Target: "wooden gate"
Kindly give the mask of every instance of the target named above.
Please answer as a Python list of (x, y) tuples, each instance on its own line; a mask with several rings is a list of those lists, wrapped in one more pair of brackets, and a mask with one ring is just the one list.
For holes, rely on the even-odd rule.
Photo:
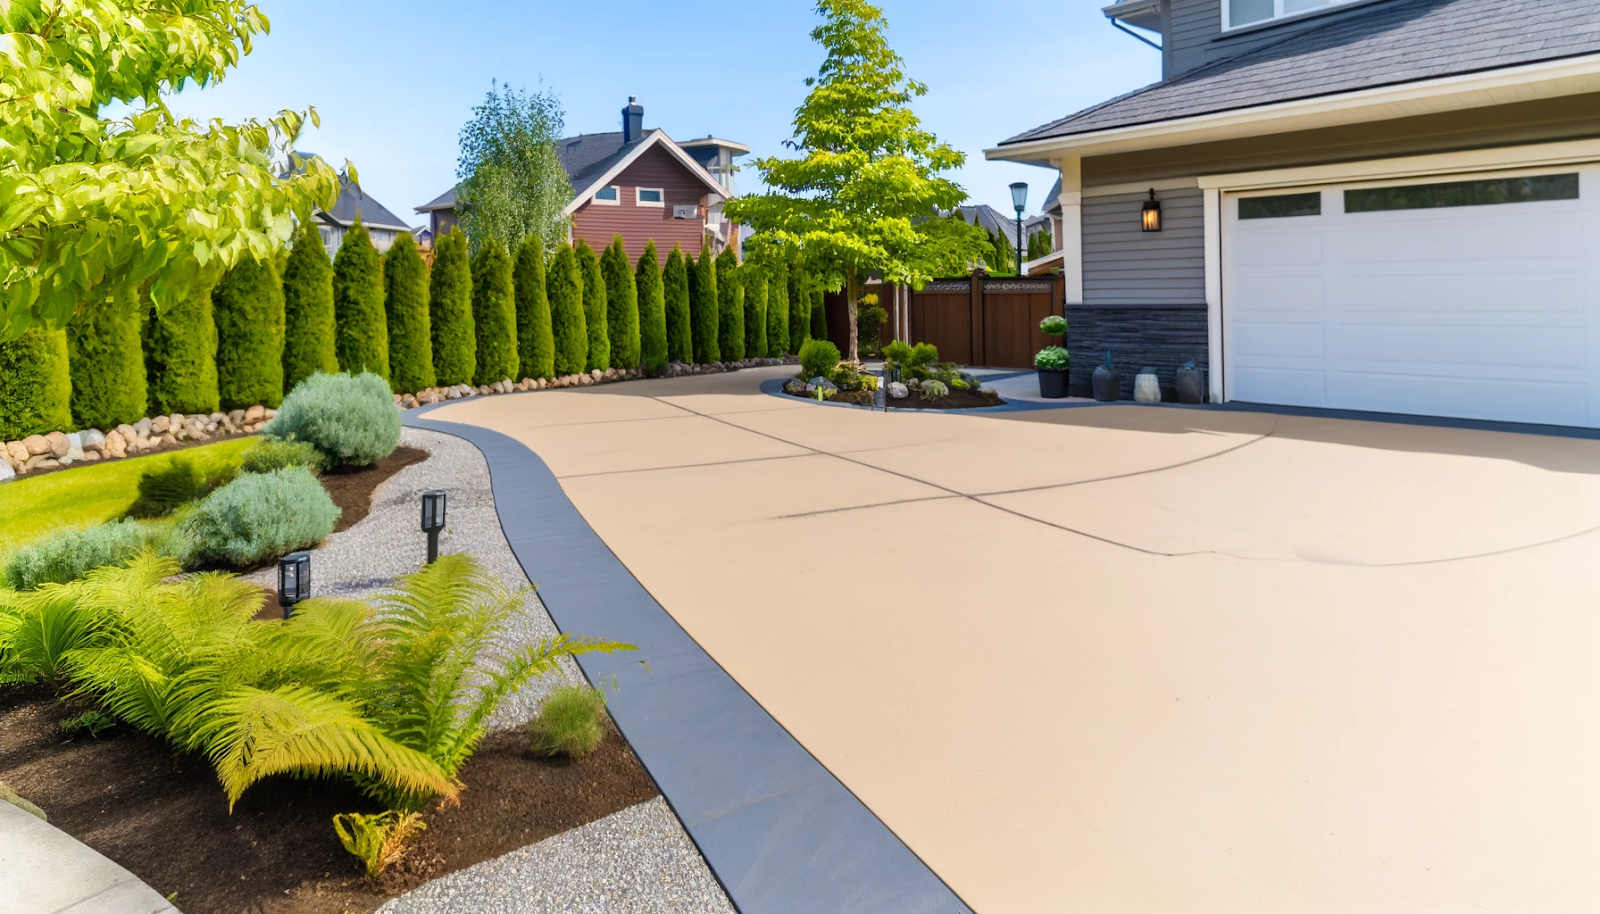
[(941, 359), (973, 366), (999, 368), (1032, 368), (1034, 353), (1061, 340), (1046, 336), (1039, 331), (1039, 322), (1051, 314), (1063, 314), (1064, 289), (1059, 277), (991, 278), (977, 272), (968, 278), (935, 280), (909, 297), (909, 335), (901, 337), (910, 343), (927, 342), (937, 346)]

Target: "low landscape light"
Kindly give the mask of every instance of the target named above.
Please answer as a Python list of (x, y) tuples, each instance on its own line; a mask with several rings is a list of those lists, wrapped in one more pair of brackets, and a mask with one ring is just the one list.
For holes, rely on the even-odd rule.
[(432, 490), (422, 493), (421, 514), (421, 528), (428, 536), (428, 564), (434, 563), (438, 556), (438, 540), (440, 532), (446, 527), (447, 493), (441, 490)]
[(278, 601), (283, 610), (283, 615), (286, 620), (292, 615), (292, 606), (311, 598), (311, 553), (301, 551), (284, 556), (278, 560)]
[(1142, 232), (1160, 232), (1162, 228), (1161, 209), (1160, 203), (1156, 199), (1156, 191), (1152, 188), (1149, 192), (1149, 199), (1143, 204), (1142, 217)]

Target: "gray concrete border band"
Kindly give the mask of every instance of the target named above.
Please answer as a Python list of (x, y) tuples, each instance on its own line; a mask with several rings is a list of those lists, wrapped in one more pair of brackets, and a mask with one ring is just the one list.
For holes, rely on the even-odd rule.
[(464, 438), (478, 448), (488, 463), (497, 512), (511, 548), (561, 631), (635, 643), (639, 652), (583, 657), (578, 661), (591, 682), (617, 685), (607, 698), (616, 723), (680, 819), (735, 905), (744, 914), (816, 914), (840, 912), (970, 914), (969, 908), (872, 812), (787, 732), (672, 619), (584, 520), (541, 459), (523, 444), (501, 433), (471, 425), (422, 419), (435, 405), (406, 412), (405, 425)]

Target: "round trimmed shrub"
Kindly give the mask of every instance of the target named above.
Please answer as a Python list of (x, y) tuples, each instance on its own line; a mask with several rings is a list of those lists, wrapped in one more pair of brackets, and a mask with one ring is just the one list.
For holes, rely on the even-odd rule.
[[(223, 566), (243, 569), (319, 543), (332, 533), (341, 513), (315, 475), (303, 468), (289, 468), (262, 474), (245, 474), (209, 495), (178, 523), (170, 547), (185, 567)], [(382, 379), (367, 374), (382, 385)]]
[(477, 349), (474, 383), (484, 385), (507, 379), (514, 379), (520, 367), (516, 345), (516, 317), (512, 286), (512, 267), (504, 245), (491, 236), (480, 248), (471, 265), (473, 294), (472, 303)]
[(767, 348), (769, 356), (776, 357), (795, 350), (790, 349), (788, 274), (787, 266), (780, 261), (768, 273), (767, 324)]
[(262, 428), (260, 435), (270, 441), (305, 441), (322, 453), (329, 467), (357, 467), (369, 465), (391, 454), (398, 446), (401, 430), (400, 413), (384, 380), (371, 372), (358, 375), (315, 375), (300, 384), (284, 400), (276, 416)]
[(513, 281), (517, 319), (520, 378), (554, 378), (554, 344), (551, 315), (548, 300), (542, 240), (530, 235), (519, 246), (514, 266)]
[(601, 270), (607, 293), (607, 326), (610, 342), (610, 362), (613, 367), (628, 369), (639, 367), (641, 347), (637, 284), (631, 269), (622, 237), (618, 234), (601, 258)]
[(415, 392), (433, 387), (435, 378), (429, 322), (427, 266), (411, 233), (401, 233), (384, 257), (382, 270), (389, 351), (390, 385), (394, 392)]
[(802, 344), (798, 354), (800, 358), (802, 375), (806, 379), (817, 377), (829, 378), (834, 370), (840, 364), (841, 355), (837, 347), (828, 340), (812, 339)]
[(605, 371), (611, 367), (607, 304), (608, 293), (597, 256), (585, 239), (579, 239), (575, 252), (580, 272), (583, 292), (582, 296), (588, 347), (585, 369)]
[(694, 361), (694, 354), (691, 318), (689, 266), (680, 246), (675, 246), (668, 258), (663, 273), (666, 336), (668, 345), (668, 359), (688, 363)]
[(72, 394), (71, 398), (73, 419), (77, 428), (112, 428), (119, 424), (135, 422), (144, 417), (147, 407), (147, 382), (141, 342), (141, 322), (137, 294), (131, 292), (86, 309), (67, 325)]
[(583, 305), (582, 281), (576, 257), (571, 246), (563, 243), (550, 262), (547, 271), (547, 294), (551, 311), (554, 346), (554, 375), (560, 377), (583, 372), (587, 360), (588, 338)]
[(156, 414), (184, 413), (189, 414), (215, 412), (220, 404), (216, 363), (217, 330), (213, 314), (210, 289), (197, 291), (157, 312), (147, 300), (144, 309), (144, 353), (150, 411)]
[(640, 367), (652, 367), (663, 364), (668, 360), (668, 353), (663, 279), (655, 243), (652, 239), (648, 244), (636, 267), (635, 274), (639, 312), (640, 344)]
[(698, 260), (693, 265), (691, 311), (693, 324), (692, 331), (695, 362), (702, 364), (720, 361), (720, 324), (718, 288), (715, 264), (708, 245), (703, 244)]
[(66, 333), (33, 326), (12, 342), (0, 342), (0, 439), (15, 440), (30, 435), (68, 429), (73, 424), (70, 409), (71, 387)]
[(736, 361), (745, 358), (744, 317), (742, 284), (737, 256), (731, 247), (724, 250), (716, 260), (717, 285), (719, 304), (719, 348), (721, 359), (729, 361)]
[(387, 381), (390, 375), (387, 321), (384, 311), (384, 297), (379, 256), (363, 224), (358, 219), (344, 234), (334, 261), (333, 296), (336, 327), (336, 352), (341, 370), (348, 372), (370, 372)]
[(472, 284), (465, 236), (458, 228), (435, 240), (435, 258), (430, 278), (430, 328), (436, 385), (452, 386), (472, 382), (476, 364), (476, 346), (472, 305)]
[(290, 390), (312, 374), (338, 372), (338, 362), (335, 347), (335, 327), (333, 292), (333, 268), (314, 220), (302, 220), (283, 270), (282, 280), (285, 314), (285, 338), (283, 356), (284, 390)]
[(748, 263), (740, 268), (741, 279), (740, 286), (744, 299), (745, 356), (752, 358), (763, 358), (768, 355), (767, 332), (767, 311), (768, 285), (765, 275), (756, 267)]
[(269, 264), (247, 256), (227, 272), (212, 293), (213, 315), (217, 331), (217, 368), (220, 408), (231, 410), (260, 404), (274, 408), (283, 398), (284, 298), (279, 281)]

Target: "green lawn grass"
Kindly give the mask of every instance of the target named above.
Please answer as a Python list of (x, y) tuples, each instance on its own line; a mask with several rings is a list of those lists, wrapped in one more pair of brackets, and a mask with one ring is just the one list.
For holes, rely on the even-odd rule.
[(25, 477), (0, 485), (0, 557), (59, 530), (88, 527), (123, 516), (136, 500), (138, 479), (147, 471), (162, 467), (179, 457), (190, 460), (207, 475), (238, 467), (243, 451), (256, 440), (252, 437), (129, 459), (91, 464), (32, 478)]

